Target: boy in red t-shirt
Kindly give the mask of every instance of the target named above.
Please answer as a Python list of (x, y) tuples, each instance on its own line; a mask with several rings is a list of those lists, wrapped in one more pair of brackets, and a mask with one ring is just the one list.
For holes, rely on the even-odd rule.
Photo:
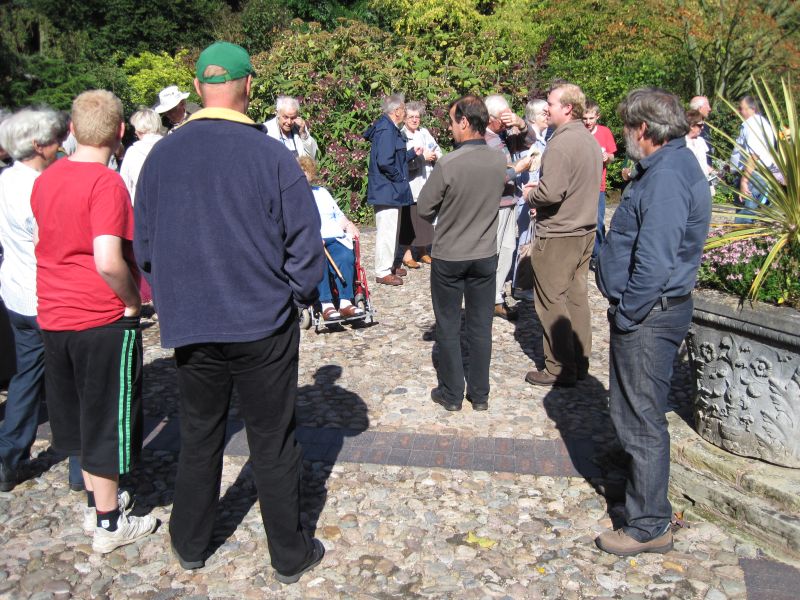
[(600, 116), (600, 109), (597, 102), (587, 98), (585, 108), (582, 119), (585, 126), (595, 138), (601, 149), (603, 162), (601, 184), (599, 195), (597, 225), (595, 241), (591, 262), (592, 267), (605, 237), (605, 227), (604, 220), (607, 165), (613, 161), (617, 148), (613, 135), (608, 127), (598, 124)]
[(31, 197), (31, 207), (38, 226), (36, 244), (38, 316), (45, 344), (47, 404), (55, 448), (69, 455), (80, 455), (88, 500), (83, 529), (93, 532), (93, 549), (103, 554), (150, 534), (158, 523), (152, 515), (137, 517), (127, 515), (131, 499), (127, 492), (119, 493), (119, 475), (130, 471), (141, 450), (142, 434), (141, 376), (142, 372), (142, 341), (139, 327), (140, 297), (132, 251), (133, 215), (129, 195), (121, 177), (105, 165), (125, 134), (121, 101), (109, 91), (93, 90), (79, 95), (73, 103), (71, 130), (79, 144), (76, 153), (55, 163), (36, 180)]

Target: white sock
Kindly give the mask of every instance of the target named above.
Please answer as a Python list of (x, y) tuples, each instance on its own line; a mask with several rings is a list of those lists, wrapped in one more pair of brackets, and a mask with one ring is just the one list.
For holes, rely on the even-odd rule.
[(351, 305), (351, 302), (348, 300), (344, 299), (340, 299), (340, 309), (343, 308), (345, 308)]
[(324, 312), (326, 309), (334, 307), (332, 303), (330, 302), (323, 302), (322, 305), (322, 311)]

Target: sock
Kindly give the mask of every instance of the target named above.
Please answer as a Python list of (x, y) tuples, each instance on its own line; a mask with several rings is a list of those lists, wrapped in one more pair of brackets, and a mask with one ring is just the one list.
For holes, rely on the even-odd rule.
[(347, 307), (351, 305), (351, 303), (349, 300), (345, 299), (340, 299), (340, 309), (343, 308)]
[(102, 512), (96, 509), (97, 526), (112, 532), (117, 530), (117, 526), (118, 520), (121, 514), (119, 508), (106, 512)]
[(334, 308), (333, 303), (329, 302), (322, 302), (322, 309), (323, 313), (327, 308)]
[(87, 507), (91, 508), (95, 508), (96, 505), (93, 491), (86, 490), (87, 496)]

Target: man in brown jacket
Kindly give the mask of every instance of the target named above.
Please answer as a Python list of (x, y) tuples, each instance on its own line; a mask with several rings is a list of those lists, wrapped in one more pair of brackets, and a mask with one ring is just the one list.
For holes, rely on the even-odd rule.
[(568, 83), (556, 85), (548, 94), (549, 125), (557, 127), (543, 155), (539, 185), (526, 188), (526, 199), (537, 210), (536, 235), (531, 252), (534, 275), (534, 291), (535, 309), (543, 328), (545, 360), (545, 369), (527, 372), (526, 381), (534, 385), (549, 386), (574, 386), (576, 379), (583, 379), (588, 372), (591, 349), (591, 327), (587, 284), (589, 265), (594, 242), (602, 164), (600, 149), (581, 121), (585, 105), (585, 96), (579, 87)]

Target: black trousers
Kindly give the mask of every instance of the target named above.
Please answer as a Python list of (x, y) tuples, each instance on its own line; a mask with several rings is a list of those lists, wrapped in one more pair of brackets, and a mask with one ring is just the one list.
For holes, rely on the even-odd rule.
[(462, 261), (447, 261), (435, 258), (431, 271), (431, 294), (436, 323), (436, 340), (439, 347), (438, 375), (442, 395), (449, 402), (461, 404), (464, 394), (465, 373), (461, 351), (461, 306), (463, 298), (465, 313), (465, 337), (469, 355), (469, 361), (466, 373), (466, 394), (474, 402), (487, 402), (489, 393), (489, 372), (492, 344), (492, 333), (497, 255), (488, 258)]
[(170, 526), (172, 544), (185, 560), (200, 560), (211, 541), (215, 514), (219, 498), (226, 427), (232, 389), (236, 388), (245, 425), (264, 527), (267, 534), (272, 566), (281, 573), (294, 573), (310, 560), (313, 550), (311, 537), (300, 525), (299, 489), (301, 470), (301, 449), (296, 441), (294, 411), (298, 373), (299, 328), (295, 320), (289, 320), (283, 328), (269, 337), (252, 342), (195, 344), (176, 349), (180, 406), (181, 447)]

